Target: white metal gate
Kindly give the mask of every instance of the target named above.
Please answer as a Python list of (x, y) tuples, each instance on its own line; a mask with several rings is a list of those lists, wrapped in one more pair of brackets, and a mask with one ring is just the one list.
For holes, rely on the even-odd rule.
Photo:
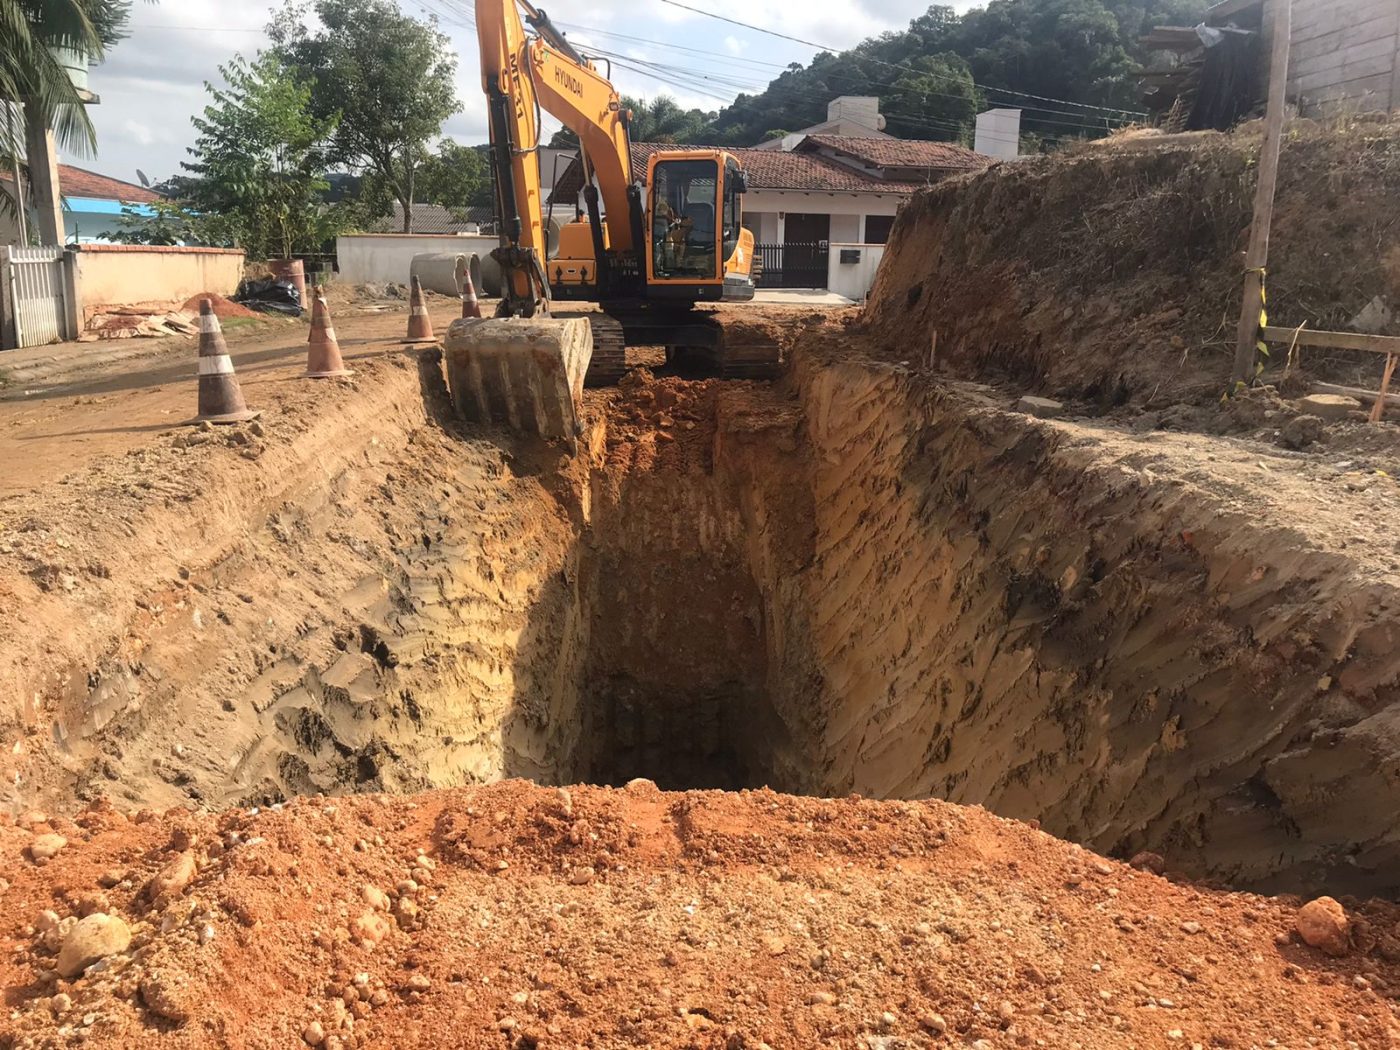
[(69, 302), (70, 295), (69, 268), (73, 265), (62, 247), (32, 247), (0, 246), (0, 294), (5, 306), (5, 348), (38, 346), (76, 337), (73, 303)]

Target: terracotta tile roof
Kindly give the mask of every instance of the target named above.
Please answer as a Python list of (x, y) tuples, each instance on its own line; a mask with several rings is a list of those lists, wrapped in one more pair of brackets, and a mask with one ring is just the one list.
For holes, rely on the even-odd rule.
[(141, 186), (125, 182), (69, 165), (59, 164), (59, 191), (65, 196), (121, 201), (129, 203), (149, 203), (161, 200), (161, 195)]
[[(676, 150), (725, 149), (737, 158), (746, 172), (750, 190), (783, 190), (841, 192), (877, 192), (910, 194), (926, 185), (924, 181), (896, 181), (880, 179), (828, 158), (812, 153), (785, 152), (780, 150), (652, 143), (633, 143), (631, 148), (634, 171), (644, 177), (649, 158), (656, 152)], [(582, 187), (581, 170), (576, 160), (561, 176), (552, 198), (556, 201), (573, 201)]]
[(830, 135), (810, 135), (796, 148), (801, 151), (824, 147), (846, 154), (854, 159), (878, 168), (946, 170), (966, 170), (982, 167), (990, 163), (991, 158), (962, 146), (946, 142), (889, 138), (864, 138)]

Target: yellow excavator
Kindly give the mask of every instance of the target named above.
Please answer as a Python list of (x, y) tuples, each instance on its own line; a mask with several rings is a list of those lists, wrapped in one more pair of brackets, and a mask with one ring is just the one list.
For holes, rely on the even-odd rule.
[[(735, 156), (717, 149), (664, 149), (650, 154), (644, 180), (633, 170), (628, 111), (598, 63), (579, 52), (529, 0), (477, 0), (475, 7), (483, 86), (488, 102), (492, 170), (500, 246), (491, 253), (502, 271), (502, 297), (494, 318), (455, 321), (444, 343), (453, 402), (468, 419), (503, 424), (547, 437), (574, 438), (582, 386), (614, 383), (624, 374), (626, 346), (665, 347), (668, 358), (705, 361), (723, 378), (767, 378), (777, 371), (780, 348), (755, 325), (723, 325), (710, 313), (695, 309), (697, 303), (750, 300), (754, 294), (754, 239), (741, 223), (746, 176)], [(543, 110), (578, 135), (585, 208), (558, 232), (557, 246), (550, 246), (538, 160)], [(597, 311), (559, 310), (558, 304), (596, 303)]]

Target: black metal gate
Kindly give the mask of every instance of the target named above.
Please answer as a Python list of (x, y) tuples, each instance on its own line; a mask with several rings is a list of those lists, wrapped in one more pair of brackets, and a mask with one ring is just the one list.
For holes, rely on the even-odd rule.
[(758, 288), (826, 288), (828, 280), (829, 241), (807, 243), (761, 244), (755, 246), (761, 265), (761, 272), (757, 281)]

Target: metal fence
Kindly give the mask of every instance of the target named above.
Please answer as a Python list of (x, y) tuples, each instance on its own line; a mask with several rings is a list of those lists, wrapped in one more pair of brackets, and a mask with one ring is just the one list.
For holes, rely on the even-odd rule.
[(758, 288), (825, 288), (828, 280), (829, 241), (807, 243), (759, 244), (755, 246), (761, 266), (761, 272), (757, 281)]
[(0, 246), (0, 294), (3, 298), (3, 324), (0, 328), (0, 343), (5, 349), (38, 346), (77, 337), (76, 304), (71, 302), (70, 270), (73, 265), (70, 254), (60, 247), (32, 247)]

